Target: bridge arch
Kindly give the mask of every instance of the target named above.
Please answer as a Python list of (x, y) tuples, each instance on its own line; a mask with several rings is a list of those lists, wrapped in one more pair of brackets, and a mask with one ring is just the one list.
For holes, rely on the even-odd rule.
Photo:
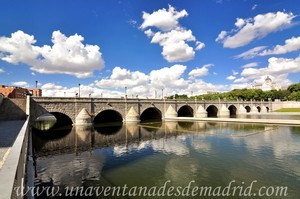
[(97, 132), (104, 135), (111, 135), (116, 133), (120, 131), (123, 125), (123, 118), (121, 114), (117, 111), (113, 109), (107, 109), (100, 112), (95, 116), (94, 121), (94, 127)]
[[(36, 114), (34, 118), (32, 118), (33, 123), (34, 122), (38, 120), (46, 120), (48, 119), (45, 119), (45, 116), (48, 117), (52, 115), (53, 116), (56, 118), (56, 123), (61, 126), (65, 126), (74, 124), (72, 119), (68, 114), (62, 112), (54, 111), (50, 111), (52, 112), (47, 112), (37, 115)], [(44, 119), (43, 118), (44, 116)]]
[(57, 123), (59, 125), (72, 125), (73, 123), (72, 119), (67, 114), (59, 112), (50, 112), (50, 114), (52, 114), (57, 120), (56, 124)]
[(237, 114), (237, 109), (235, 105), (231, 105), (227, 108), (229, 109), (230, 117), (235, 117)]
[(262, 107), (258, 106), (257, 107), (258, 112), (261, 112), (261, 108)]
[(94, 120), (94, 124), (101, 123), (106, 123), (121, 122), (123, 121), (123, 117), (122, 116), (118, 111), (111, 109), (108, 109), (104, 110), (100, 112), (95, 116)]
[(210, 117), (217, 117), (218, 115), (218, 108), (214, 105), (210, 105), (206, 108), (207, 114), (207, 116)]
[[(72, 126), (73, 123), (71, 118), (67, 115), (63, 113), (59, 112), (52, 112), (48, 113), (42, 114), (36, 118), (35, 119), (32, 124), (32, 132), (37, 136), (41, 138), (49, 140), (53, 139), (57, 139), (61, 138), (65, 136), (71, 132)], [(53, 116), (54, 116), (56, 120), (54, 122), (53, 120)]]
[(246, 105), (248, 106), (245, 106), (246, 111), (248, 114), (251, 110), (250, 106)]
[(180, 109), (179, 107), (178, 113), (178, 117), (192, 117), (194, 116), (194, 112), (192, 108), (188, 105), (186, 105), (182, 106)]
[(162, 114), (160, 110), (158, 108), (154, 107), (150, 107), (146, 109), (145, 109), (140, 116), (140, 121), (158, 120), (162, 120)]

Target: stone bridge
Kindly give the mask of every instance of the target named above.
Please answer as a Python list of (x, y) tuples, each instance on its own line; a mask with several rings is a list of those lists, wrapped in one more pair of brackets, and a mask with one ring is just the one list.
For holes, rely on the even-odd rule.
[(196, 117), (200, 118), (207, 117), (228, 117), (250, 113), (267, 112), (271, 109), (271, 105), (269, 102), (257, 101), (208, 101), (186, 100), (156, 99), (114, 98), (76, 98), (40, 97), (31, 97), (30, 104), (30, 110), (31, 120), (33, 121), (40, 116), (47, 113), (51, 113), (58, 119), (68, 119), (73, 124), (79, 124), (92, 123), (98, 121), (112, 122), (119, 121), (127, 122), (136, 121), (141, 121), (155, 119), (163, 119), (177, 117)]

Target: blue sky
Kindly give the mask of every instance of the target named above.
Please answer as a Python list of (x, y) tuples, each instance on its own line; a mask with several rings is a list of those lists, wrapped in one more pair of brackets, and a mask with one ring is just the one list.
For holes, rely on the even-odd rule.
[(0, 84), (27, 87), (34, 87), (37, 80), (45, 96), (75, 96), (80, 83), (81, 96), (106, 97), (122, 97), (126, 86), (128, 97), (154, 97), (162, 94), (167, 95), (180, 94), (195, 95), (213, 91), (226, 91), (236, 88), (249, 88), (253, 80), (261, 84), (267, 76), (283, 87), (299, 82), (300, 68), (300, 0), (275, 0), (271, 1), (249, 0), (185, 0), (154, 1), (148, 0), (96, 0), (32, 1), (6, 1), (1, 1), (0, 12)]

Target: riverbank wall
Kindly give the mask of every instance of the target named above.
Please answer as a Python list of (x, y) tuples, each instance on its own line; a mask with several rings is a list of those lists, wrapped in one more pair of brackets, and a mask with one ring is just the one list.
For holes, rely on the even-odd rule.
[(300, 108), (300, 101), (274, 101), (276, 102), (272, 102), (272, 111), (274, 111), (284, 108)]

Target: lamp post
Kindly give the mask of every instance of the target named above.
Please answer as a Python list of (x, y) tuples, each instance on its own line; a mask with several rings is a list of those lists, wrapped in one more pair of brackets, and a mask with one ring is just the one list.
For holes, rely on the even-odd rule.
[(164, 89), (163, 87), (162, 90), (162, 99), (164, 99), (164, 91), (163, 93)]
[(125, 94), (125, 99), (127, 99), (127, 87), (125, 85), (125, 92), (124, 90)]
[(79, 82), (78, 87), (79, 85), (79, 91), (78, 96), (80, 99), (80, 88), (81, 84)]

